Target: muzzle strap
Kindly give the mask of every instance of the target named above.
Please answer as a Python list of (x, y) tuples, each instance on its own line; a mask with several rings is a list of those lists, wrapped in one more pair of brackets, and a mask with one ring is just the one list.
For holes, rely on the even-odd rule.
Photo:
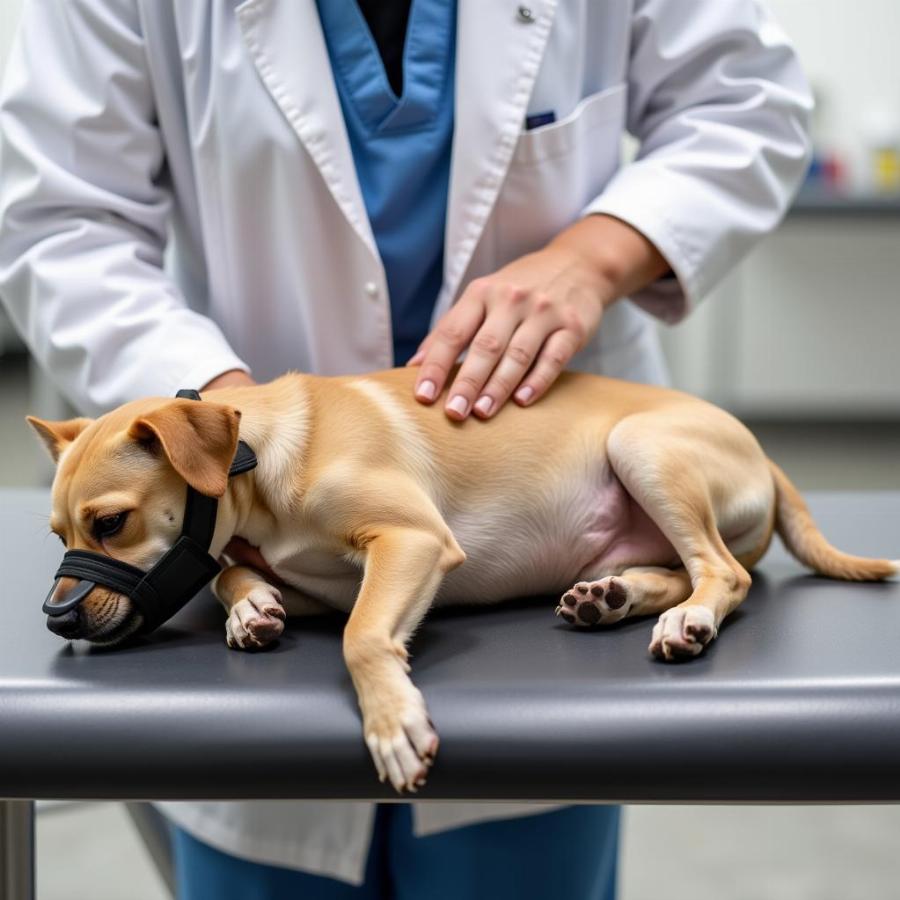
[[(66, 577), (77, 578), (102, 584), (120, 593), (130, 594), (144, 578), (146, 573), (142, 570), (122, 561), (88, 551), (70, 550), (65, 553), (63, 560), (56, 573), (55, 578)], [(65, 604), (54, 604), (54, 609), (60, 608)]]
[(201, 546), (188, 536), (182, 535), (170, 549), (141, 581), (130, 596), (142, 612), (144, 619), (144, 630), (149, 631), (168, 619), (186, 604), (194, 595), (217, 575), (221, 568), (218, 562)]

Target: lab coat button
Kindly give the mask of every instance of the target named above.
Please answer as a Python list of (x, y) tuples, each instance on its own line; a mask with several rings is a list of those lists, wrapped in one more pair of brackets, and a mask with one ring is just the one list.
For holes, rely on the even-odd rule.
[(517, 15), (520, 22), (528, 24), (532, 24), (535, 20), (534, 12), (530, 7), (523, 5), (519, 5), (517, 11)]
[(377, 298), (379, 293), (377, 284), (373, 281), (367, 281), (364, 286), (365, 293), (371, 298)]

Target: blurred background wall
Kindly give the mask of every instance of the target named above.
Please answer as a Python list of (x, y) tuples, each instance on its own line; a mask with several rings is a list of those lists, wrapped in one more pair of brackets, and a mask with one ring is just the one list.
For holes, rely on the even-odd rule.
[[(770, 6), (797, 47), (820, 101), (815, 126), (818, 172), (783, 223), (683, 325), (661, 329), (675, 385), (718, 402), (745, 418), (769, 452), (804, 489), (900, 489), (900, 58), (900, 1), (884, 0), (771, 0)], [(665, 893), (670, 899), (867, 900), (897, 896), (900, 812), (893, 808), (772, 809), (679, 807), (667, 809), (629, 808), (624, 832), (622, 900), (636, 900)], [(152, 900), (165, 894), (117, 804), (43, 807), (39, 819), (39, 897), (45, 900), (87, 896), (100, 900), (123, 897)], [(0, 432), (4, 457), (0, 484), (22, 486), (46, 482), (50, 471), (22, 420), (26, 411), (50, 417), (65, 416), (66, 408), (48, 380), (31, 367), (23, 348), (0, 313)], [(5, 59), (23, 0), (0, 0), (0, 64)], [(687, 4), (718, 0), (682, 0)]]
[(900, 152), (900, 55), (895, 50), (900, 31), (900, 3), (891, 0), (774, 0), (769, 4), (798, 49), (816, 94), (815, 140), (819, 157), (833, 161), (835, 176), (810, 185), (780, 229), (760, 245), (687, 323), (662, 332), (676, 385), (711, 398), (749, 419), (825, 420), (896, 419), (900, 411), (900, 355), (897, 351), (900, 317), (900, 176), (875, 178), (881, 142), (893, 143), (895, 159)]
[[(675, 386), (709, 398), (740, 415), (752, 426), (770, 453), (805, 487), (885, 487), (900, 484), (900, 463), (895, 462), (900, 433), (900, 252), (900, 57), (895, 48), (900, 29), (900, 2), (887, 0), (772, 0), (770, 6), (797, 47), (819, 100), (814, 133), (822, 176), (812, 181), (778, 231), (762, 243), (683, 325), (660, 328)], [(48, 379), (29, 369), (20, 344), (0, 312), (0, 420), (14, 465), (0, 469), (0, 484), (46, 481), (50, 471), (19, 424), (24, 410), (50, 418), (65, 416), (68, 410)], [(1, 0), (0, 5), (0, 63), (5, 58), (23, 0)], [(884, 171), (884, 144), (893, 149), (894, 173)], [(877, 159), (882, 159), (881, 177), (876, 177)]]

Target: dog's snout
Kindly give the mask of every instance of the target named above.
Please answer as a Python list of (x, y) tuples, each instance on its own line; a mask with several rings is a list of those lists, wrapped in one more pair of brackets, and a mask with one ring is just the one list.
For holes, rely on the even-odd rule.
[(82, 624), (80, 609), (76, 607), (59, 616), (48, 616), (47, 625), (50, 631), (64, 638), (72, 638), (77, 636), (80, 632)]

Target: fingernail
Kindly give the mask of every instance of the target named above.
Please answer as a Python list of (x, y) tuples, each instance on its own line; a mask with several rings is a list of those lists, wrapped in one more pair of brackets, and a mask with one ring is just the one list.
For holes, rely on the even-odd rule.
[(526, 403), (531, 399), (534, 394), (534, 389), (530, 386), (526, 386), (515, 392), (515, 397), (519, 402)]
[(418, 387), (416, 391), (416, 396), (429, 401), (434, 400), (436, 393), (436, 385), (430, 380), (424, 380)]
[(493, 401), (491, 397), (486, 394), (479, 399), (475, 405), (475, 409), (483, 415), (488, 415), (490, 412), (493, 405)]
[(451, 399), (447, 405), (447, 409), (456, 413), (462, 416), (466, 416), (468, 409), (468, 401), (461, 395), (456, 395)]

